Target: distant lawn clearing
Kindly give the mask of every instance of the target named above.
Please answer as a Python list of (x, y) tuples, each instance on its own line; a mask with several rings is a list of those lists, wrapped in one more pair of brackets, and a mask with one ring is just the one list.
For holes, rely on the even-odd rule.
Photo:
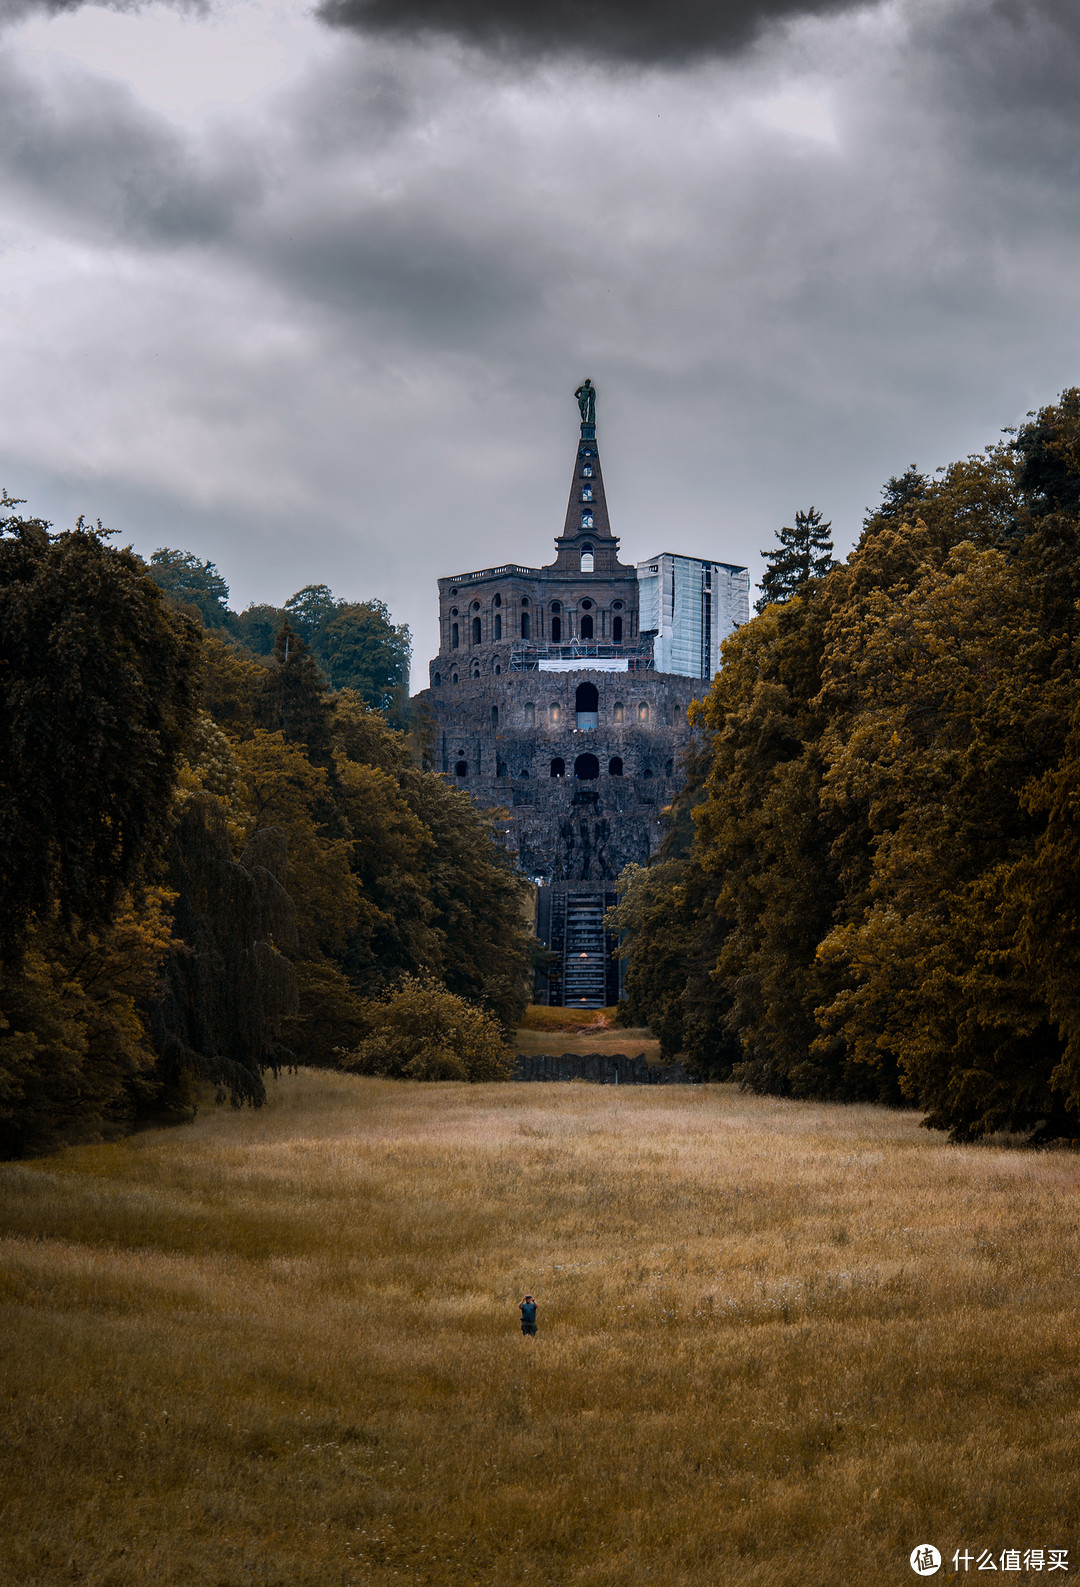
[[(276, 1083), (261, 1113), (211, 1109), (190, 1126), (1, 1169), (5, 1523), (0, 1539), (0, 1583), (40, 1587), (331, 1587), (399, 1583), (633, 1587), (877, 1587), (917, 1581), (907, 1561), (916, 1543), (935, 1543), (946, 1559), (937, 1580), (986, 1581), (973, 1566), (953, 1578), (953, 1550), (991, 1551), (1000, 1574), (1003, 1549), (1069, 1549), (1069, 1573), (1037, 1577), (1066, 1584), (1079, 1569), (1078, 1155), (950, 1146), (904, 1113), (748, 1098), (731, 1088), (399, 1084), (308, 1072)], [(538, 1339), (521, 1338), (515, 1304), (528, 1288), (540, 1302)]]

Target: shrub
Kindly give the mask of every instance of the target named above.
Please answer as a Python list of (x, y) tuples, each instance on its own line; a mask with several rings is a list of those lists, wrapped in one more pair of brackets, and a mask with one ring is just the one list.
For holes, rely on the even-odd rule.
[(514, 1063), (496, 1018), (432, 981), (407, 977), (383, 999), (366, 1001), (361, 1008), (369, 1031), (354, 1051), (342, 1058), (342, 1067), (354, 1073), (423, 1080), (510, 1080)]

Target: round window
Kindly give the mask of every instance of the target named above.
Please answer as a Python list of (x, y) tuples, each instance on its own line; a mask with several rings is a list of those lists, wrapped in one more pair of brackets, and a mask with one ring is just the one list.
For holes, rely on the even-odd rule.
[(586, 598), (580, 602), (581, 609), (586, 610), (591, 610), (593, 606), (593, 602), (589, 599)]

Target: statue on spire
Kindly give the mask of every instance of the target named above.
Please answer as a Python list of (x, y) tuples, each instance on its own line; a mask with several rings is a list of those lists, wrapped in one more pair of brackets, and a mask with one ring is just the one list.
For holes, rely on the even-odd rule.
[(595, 424), (595, 411), (596, 391), (590, 380), (586, 379), (580, 387), (574, 393), (579, 405), (582, 424)]

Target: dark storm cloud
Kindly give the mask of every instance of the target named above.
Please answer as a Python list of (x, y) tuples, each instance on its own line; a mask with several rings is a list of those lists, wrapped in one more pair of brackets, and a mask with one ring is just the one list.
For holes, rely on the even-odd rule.
[(49, 83), (21, 71), (12, 59), (0, 51), (0, 183), (12, 192), (97, 232), (162, 245), (220, 238), (259, 190), (251, 165), (236, 148), (222, 148), (201, 159), (188, 141), (162, 118), (140, 106), (125, 88), (74, 70)]
[(675, 62), (703, 54), (732, 52), (747, 44), (770, 24), (809, 15), (825, 16), (856, 8), (860, 0), (670, 0), (664, 5), (655, 0), (527, 0), (322, 0), (316, 13), (330, 25), (406, 37), (429, 33), (450, 34), (466, 42), (501, 51), (540, 55), (577, 55), (642, 63)]

